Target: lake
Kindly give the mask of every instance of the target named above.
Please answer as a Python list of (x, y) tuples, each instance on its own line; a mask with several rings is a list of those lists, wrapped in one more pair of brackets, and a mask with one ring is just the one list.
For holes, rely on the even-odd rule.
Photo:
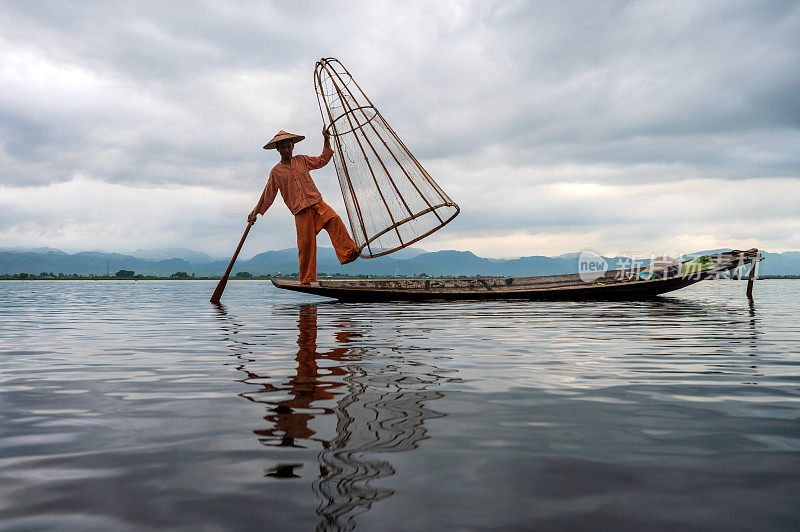
[(497, 529), (798, 530), (800, 521), (800, 280), (757, 281), (753, 303), (745, 298), (745, 282), (707, 281), (657, 299), (639, 302), (457, 302), (348, 304), (276, 290), (268, 281), (230, 281), (220, 307), (208, 303), (215, 281), (0, 281), (0, 528), (82, 530), (182, 529), (189, 530), (364, 530)]

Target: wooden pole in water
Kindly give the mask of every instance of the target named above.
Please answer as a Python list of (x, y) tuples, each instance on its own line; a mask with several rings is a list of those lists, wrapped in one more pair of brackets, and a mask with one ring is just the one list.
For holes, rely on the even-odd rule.
[(756, 274), (757, 261), (753, 260), (751, 263), (751, 268), (749, 274), (746, 294), (748, 298), (753, 298), (753, 287)]
[(210, 300), (213, 303), (218, 303), (225, 288), (228, 280), (229, 275), (248, 234), (250, 229), (254, 223), (253, 221), (247, 223), (248, 224), (231, 260), (229, 265), (223, 276), (219, 282)]

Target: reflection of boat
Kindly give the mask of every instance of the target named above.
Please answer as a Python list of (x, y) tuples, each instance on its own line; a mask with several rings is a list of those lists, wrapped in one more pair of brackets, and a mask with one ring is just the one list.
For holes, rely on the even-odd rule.
[[(379, 279), (323, 280), (303, 286), (298, 280), (272, 278), (272, 283), (278, 288), (330, 297), (345, 301), (432, 300), (437, 299), (455, 300), (460, 299), (635, 299), (650, 297), (680, 289), (705, 279), (717, 278), (750, 263), (754, 269), (755, 263), (763, 259), (756, 249), (745, 251), (732, 251), (707, 256), (708, 266), (698, 264), (696, 259), (684, 262), (677, 272), (661, 276), (642, 275), (636, 270), (609, 270), (586, 281), (587, 275), (575, 274), (529, 277), (507, 277), (428, 279)], [(752, 276), (747, 293), (752, 291)]]
[[(317, 456), (319, 475), (312, 483), (312, 489), (320, 501), (316, 511), (322, 520), (318, 529), (349, 529), (355, 526), (355, 516), (369, 510), (372, 504), (394, 494), (391, 488), (370, 486), (371, 481), (393, 475), (395, 470), (384, 454), (413, 450), (426, 436), (425, 420), (443, 416), (428, 408), (426, 403), (444, 396), (436, 388), (447, 379), (438, 368), (405, 361), (402, 357), (370, 357), (363, 341), (354, 349), (353, 342), (361, 338), (364, 331), (344, 318), (336, 319), (334, 336), (337, 344), (332, 350), (319, 352), (317, 345), (317, 304), (299, 306), (296, 374), (283, 383), (267, 375), (260, 375), (247, 367), (255, 364), (257, 343), (238, 334), (239, 326), (220, 304), (220, 314), (226, 323), (223, 327), (234, 355), (241, 363), (236, 366), (248, 376), (242, 381), (256, 388), (240, 395), (251, 401), (267, 405), (270, 411), (264, 418), (270, 426), (253, 430), (263, 445), (279, 447), (304, 448), (315, 444), (323, 447)], [(266, 476), (284, 479), (302, 478), (302, 463), (277, 464)], [(335, 418), (335, 436), (327, 438), (318, 428), (329, 415)]]

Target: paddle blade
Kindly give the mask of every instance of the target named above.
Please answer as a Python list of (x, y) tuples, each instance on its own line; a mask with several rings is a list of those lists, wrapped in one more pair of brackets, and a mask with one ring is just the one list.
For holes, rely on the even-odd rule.
[(228, 278), (229, 277), (225, 276), (219, 282), (215, 290), (210, 299), (210, 302), (215, 303), (219, 303), (222, 295), (226, 286)]
[(210, 300), (213, 303), (219, 303), (222, 294), (226, 286), (230, 273), (235, 262), (248, 234), (250, 229), (255, 221), (250, 221), (247, 226), (234, 254), (223, 276), (219, 282)]

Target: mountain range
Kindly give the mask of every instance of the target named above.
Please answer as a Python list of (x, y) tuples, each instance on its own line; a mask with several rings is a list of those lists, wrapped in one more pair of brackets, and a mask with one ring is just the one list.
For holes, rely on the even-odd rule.
[[(140, 250), (130, 253), (113, 253), (98, 251), (87, 251), (69, 254), (53, 248), (16, 249), (0, 248), (0, 274), (33, 273), (45, 272), (86, 275), (103, 275), (123, 269), (146, 275), (167, 276), (177, 272), (185, 272), (199, 276), (220, 276), (227, 267), (229, 259), (212, 257), (205, 253), (183, 248), (167, 248), (156, 250)], [(345, 266), (339, 265), (332, 248), (318, 248), (318, 271), (330, 274), (337, 273), (349, 275), (418, 275), (424, 273), (431, 276), (482, 275), (493, 276), (522, 276), (573, 273), (577, 271), (577, 252), (556, 256), (532, 256), (509, 259), (496, 259), (480, 257), (469, 251), (457, 251), (451, 250), (432, 252), (411, 248), (376, 259), (361, 259)], [(264, 252), (249, 259), (238, 261), (233, 270), (233, 274), (245, 271), (254, 275), (277, 274), (291, 274), (298, 271), (297, 249), (290, 248)], [(781, 253), (762, 252), (766, 260), (759, 265), (759, 275), (800, 275), (800, 251), (788, 251)], [(612, 270), (630, 260), (625, 257), (604, 257)], [(722, 250), (705, 250), (692, 255), (709, 253)]]

